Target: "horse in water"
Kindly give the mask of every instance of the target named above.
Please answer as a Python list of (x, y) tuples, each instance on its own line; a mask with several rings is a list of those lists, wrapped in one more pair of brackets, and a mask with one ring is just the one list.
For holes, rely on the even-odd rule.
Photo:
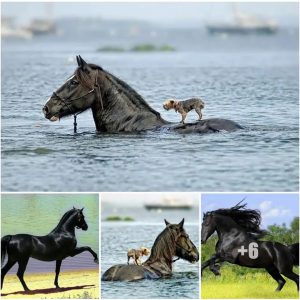
[(129, 265), (125, 264), (115, 265), (109, 268), (102, 276), (102, 280), (107, 281), (131, 281), (145, 279), (154, 279), (170, 277), (172, 274), (172, 266), (175, 256), (193, 263), (199, 261), (199, 254), (197, 249), (190, 239), (183, 227), (184, 223), (184, 219), (178, 224), (171, 224), (165, 220), (166, 227), (159, 235), (156, 239), (152, 248), (150, 257), (141, 265)]
[(7, 261), (5, 265), (1, 270), (1, 290), (3, 287), (4, 278), (8, 271), (18, 262), (19, 267), (18, 268), (17, 275), (25, 291), (29, 291), (23, 277), (30, 257), (43, 261), (52, 261), (56, 260), (56, 265), (54, 285), (59, 289), (58, 280), (62, 260), (70, 256), (72, 257), (86, 251), (90, 252), (93, 256), (96, 263), (98, 263), (98, 258), (96, 253), (89, 247), (76, 247), (77, 241), (75, 234), (75, 228), (81, 229), (85, 231), (89, 228), (88, 227), (83, 214), (83, 209), (77, 209), (73, 208), (64, 214), (56, 227), (48, 234), (44, 236), (36, 236), (25, 234), (7, 235), (1, 238), (1, 264), (3, 265), (7, 255)]
[(155, 130), (174, 131), (184, 133), (203, 133), (223, 131), (233, 131), (243, 128), (238, 124), (229, 120), (216, 118), (203, 120), (194, 123), (184, 124), (173, 124), (164, 120), (157, 111), (150, 107), (146, 101), (131, 87), (126, 83), (103, 69), (99, 66), (92, 64), (88, 64), (79, 56), (77, 56), (78, 67), (70, 78), (58, 89), (53, 94), (49, 99), (43, 108), (44, 117), (52, 121), (56, 121), (66, 116), (74, 115), (74, 130), (76, 133), (76, 116), (80, 113), (90, 108), (92, 109), (93, 117), (97, 132), (104, 132), (112, 133), (125, 132), (139, 132), (149, 130)]
[(280, 291), (283, 287), (286, 281), (281, 274), (294, 281), (299, 291), (299, 276), (293, 272), (293, 265), (299, 265), (299, 243), (288, 246), (278, 242), (264, 241), (258, 240), (263, 237), (267, 232), (260, 229), (261, 216), (259, 211), (246, 208), (246, 204), (240, 203), (233, 207), (228, 209), (219, 209), (205, 213), (203, 219), (201, 235), (201, 243), (205, 244), (209, 237), (216, 231), (218, 236), (218, 241), (215, 248), (216, 252), (211, 258), (202, 264), (201, 269), (201, 273), (208, 266), (215, 275), (220, 275), (218, 263), (227, 262), (251, 268), (265, 268), (266, 270), (278, 284), (276, 291)]

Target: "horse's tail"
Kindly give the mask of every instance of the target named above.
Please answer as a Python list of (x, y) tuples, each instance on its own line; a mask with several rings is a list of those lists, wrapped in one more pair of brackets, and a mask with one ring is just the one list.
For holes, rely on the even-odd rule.
[(4, 264), (5, 258), (7, 254), (7, 248), (9, 243), (12, 238), (12, 235), (7, 235), (1, 238), (1, 267)]
[(292, 254), (293, 260), (293, 264), (299, 266), (299, 243), (294, 243), (296, 244), (289, 245), (288, 248), (289, 249), (291, 254)]

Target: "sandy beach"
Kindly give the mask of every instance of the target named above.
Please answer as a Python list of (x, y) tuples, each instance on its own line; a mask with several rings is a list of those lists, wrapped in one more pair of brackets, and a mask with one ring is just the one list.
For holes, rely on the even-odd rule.
[(24, 278), (31, 291), (25, 293), (20, 282), (15, 274), (5, 276), (4, 286), (0, 296), (6, 299), (11, 298), (23, 298), (21, 299), (30, 298), (55, 299), (75, 298), (90, 299), (99, 298), (99, 271), (94, 269), (92, 270), (87, 270), (65, 271), (60, 273), (59, 280), (60, 289), (55, 289), (53, 281), (54, 283), (55, 272), (49, 273), (31, 273), (25, 274)]

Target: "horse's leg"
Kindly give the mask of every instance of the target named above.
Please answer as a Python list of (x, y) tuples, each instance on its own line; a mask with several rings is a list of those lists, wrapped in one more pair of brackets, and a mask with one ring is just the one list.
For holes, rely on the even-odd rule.
[(280, 272), (283, 274), (283, 275), (292, 280), (296, 283), (298, 292), (299, 290), (299, 276), (291, 270), (287, 271)]
[(26, 259), (20, 260), (18, 262), (19, 266), (18, 270), (17, 275), (25, 291), (29, 291), (29, 289), (26, 284), (23, 277), (29, 258), (24, 258)]
[(74, 249), (72, 254), (69, 256), (73, 256), (72, 257), (77, 255), (85, 251), (87, 251), (91, 253), (93, 255), (94, 259), (95, 262), (98, 263), (98, 257), (97, 255), (90, 247), (86, 246), (84, 247), (79, 247)]
[(14, 266), (17, 261), (15, 261), (8, 259), (7, 263), (6, 264), (1, 270), (1, 290), (3, 287), (4, 278), (8, 271)]
[(62, 260), (56, 260), (56, 268), (55, 272), (56, 274), (54, 284), (56, 287), (56, 288), (60, 288), (58, 284), (58, 277), (60, 272), (60, 268), (61, 266)]
[(127, 256), (128, 260), (127, 261), (127, 265), (129, 265), (130, 258), (131, 257)]
[(278, 285), (277, 289), (276, 290), (276, 291), (280, 291), (282, 289), (286, 282), (284, 278), (283, 278), (279, 272), (276, 267), (273, 266), (269, 268), (266, 268), (267, 272), (271, 275), (273, 279), (277, 281)]
[(201, 269), (201, 276), (202, 274), (204, 269), (211, 265), (212, 264), (214, 264), (216, 259), (217, 259), (216, 253), (215, 255), (214, 255), (208, 260), (203, 263), (202, 262)]
[(221, 274), (220, 272), (221, 264), (218, 265), (217, 263), (221, 263), (223, 261), (218, 258), (216, 258), (213, 262), (212, 260), (209, 266), (210, 271), (212, 271), (213, 272), (215, 276), (220, 276)]

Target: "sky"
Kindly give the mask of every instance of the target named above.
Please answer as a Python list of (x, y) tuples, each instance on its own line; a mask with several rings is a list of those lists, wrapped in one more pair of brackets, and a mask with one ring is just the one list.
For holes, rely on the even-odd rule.
[(214, 3), (210, 2), (204, 3), (171, 3), (149, 3), (145, 2), (125, 3), (108, 3), (104, 2), (100, 3), (95, 2), (85, 3), (76, 2), (60, 3), (54, 2), (50, 3), (2, 3), (2, 15), (7, 16), (16, 17), (18, 23), (27, 23), (31, 18), (38, 17), (44, 17), (50, 14), (53, 18), (72, 17), (80, 17), (84, 18), (93, 17), (100, 17), (106, 19), (131, 19), (148, 21), (159, 24), (182, 27), (194, 25), (195, 26), (217, 21), (220, 22), (231, 21), (233, 14), (233, 9), (236, 8), (240, 11), (261, 17), (274, 20), (282, 25), (291, 25), (296, 26), (298, 23), (298, 14), (299, 12), (297, 3), (259, 3), (255, 2), (249, 3)]
[(237, 194), (203, 194), (201, 200), (201, 205), (202, 211), (201, 216), (202, 218), (202, 213), (220, 208), (229, 208), (235, 205), (244, 198), (245, 198), (244, 202), (248, 203), (247, 207), (260, 210), (262, 215), (262, 227), (265, 228), (269, 225), (286, 223), (287, 226), (289, 226), (294, 217), (299, 216), (299, 198), (298, 194), (245, 194), (239, 193)]
[(152, 192), (142, 193), (144, 192), (139, 193), (131, 192), (116, 193), (110, 192), (112, 193), (101, 193), (101, 201), (112, 204), (112, 202), (114, 206), (132, 206), (137, 207), (137, 206), (141, 207), (146, 203), (157, 203), (164, 199), (175, 199), (180, 201), (184, 201), (192, 204), (196, 206), (198, 205), (200, 198), (200, 194), (193, 192), (190, 193), (186, 192)]

